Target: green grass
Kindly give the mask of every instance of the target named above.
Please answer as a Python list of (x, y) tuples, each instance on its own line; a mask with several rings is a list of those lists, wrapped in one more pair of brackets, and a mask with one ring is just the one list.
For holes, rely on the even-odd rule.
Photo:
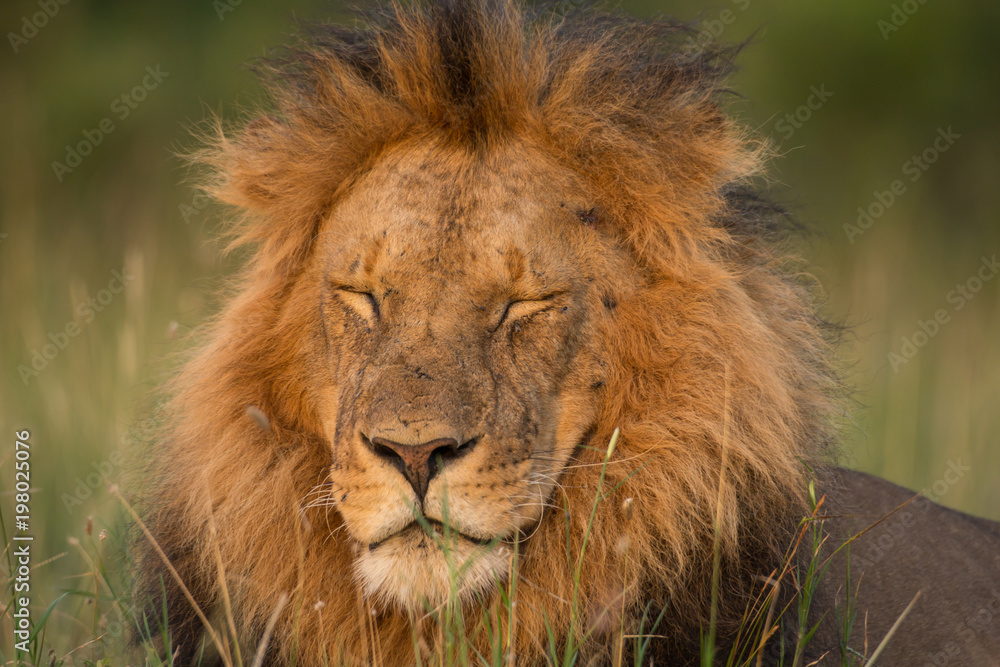
[[(171, 639), (165, 611), (156, 627), (134, 613), (126, 570), (107, 567), (112, 552), (121, 553), (123, 535), (97, 532), (89, 521), (83, 539), (70, 538), (68, 559), (77, 569), (74, 587), (66, 590), (33, 619), (28, 652), (0, 655), (0, 661), (18, 659), (27, 664), (111, 666), (122, 660), (149, 667), (172, 667)], [(764, 580), (756, 597), (747, 608), (729, 652), (720, 652), (716, 645), (715, 604), (719, 580), (718, 556), (713, 569), (713, 620), (703, 633), (701, 654), (703, 666), (751, 667), (762, 664), (765, 647), (780, 666), (803, 667), (804, 652), (818, 625), (817, 613), (811, 608), (813, 596), (835, 553), (824, 553), (823, 517), (812, 480), (807, 487), (811, 514), (803, 518), (780, 568)], [(461, 579), (475, 557), (458, 564), (451, 549), (457, 537), (450, 529), (446, 496), (443, 505), (443, 532), (439, 532), (418, 513), (413, 513), (447, 561), (451, 585), (448, 600), (437, 608), (426, 607), (423, 620), (412, 625), (414, 657), (420, 667), (506, 667), (517, 663), (512, 637), (517, 615), (517, 574), (496, 582), (501, 602), (499, 612), (509, 620), (507, 635), (502, 632), (487, 604), (463, 603), (460, 597)], [(547, 627), (546, 664), (567, 667), (580, 664), (594, 628), (583, 627), (577, 595), (591, 529), (598, 510), (613, 490), (604, 488), (605, 475), (619, 437), (616, 430), (605, 452), (591, 512), (579, 553), (566, 553), (576, 565), (568, 636)], [(289, 604), (301, 606), (302, 600), (281, 598), (258, 646), (240, 645), (219, 559), (224, 605), (221, 619), (206, 610), (197, 609), (206, 631), (202, 656), (221, 655), (225, 667), (257, 667), (268, 644), (273, 623)], [(613, 631), (611, 657), (615, 667), (623, 664), (625, 642), (631, 642), (635, 667), (645, 663), (645, 655), (666, 610), (653, 620), (647, 610), (637, 627), (620, 626)], [(58, 620), (72, 604), (76, 609), (76, 640), (79, 644), (66, 653), (59, 652), (66, 634)], [(868, 658), (843, 646), (839, 662), (844, 667), (871, 665), (891, 636), (891, 631)], [(485, 654), (467, 639), (470, 622), (486, 628), (491, 643)], [(124, 520), (134, 521), (147, 537), (151, 538), (126, 499), (115, 486), (109, 492), (119, 501)], [(7, 568), (12, 571), (12, 545), (4, 516), (0, 516), (0, 533), (6, 544)], [(122, 640), (125, 628), (132, 628), (143, 638), (142, 647), (129, 649)], [(800, 593), (782, 607), (777, 581), (795, 587)], [(790, 619), (799, 630), (793, 645), (786, 647), (781, 629)], [(842, 619), (845, 636), (849, 635), (853, 619), (849, 600)], [(436, 636), (435, 648), (429, 649), (424, 640), (428, 621)], [(801, 571), (798, 550), (808, 548), (808, 562)], [(512, 573), (516, 573), (519, 544), (515, 540)], [(9, 588), (2, 603), (10, 610), (12, 592)], [(378, 663), (379, 645), (373, 644), (373, 655)], [(767, 642), (778, 642), (777, 656)], [(849, 549), (850, 541), (836, 551)], [(179, 577), (171, 567), (169, 576)]]

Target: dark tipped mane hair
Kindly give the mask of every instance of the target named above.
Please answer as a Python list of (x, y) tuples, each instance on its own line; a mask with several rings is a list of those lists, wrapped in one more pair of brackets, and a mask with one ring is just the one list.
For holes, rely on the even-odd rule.
[[(739, 48), (698, 44), (689, 25), (668, 20), (646, 21), (578, 6), (564, 15), (558, 5), (528, 9), (508, 0), (441, 0), (415, 3), (405, 9), (370, 9), (354, 29), (332, 24), (307, 24), (296, 42), (257, 62), (254, 68), (270, 93), (271, 111), (258, 115), (229, 139), (216, 126), (202, 137), (209, 147), (193, 156), (224, 177), (208, 187), (220, 200), (290, 226), (283, 235), (260, 221), (236, 227), (235, 242), (255, 244), (265, 237), (286, 239), (286, 252), (302, 248), (349, 175), (377, 157), (382, 148), (416, 135), (433, 136), (485, 150), (525, 132), (545, 135), (558, 156), (583, 173), (591, 173), (623, 208), (645, 207), (652, 193), (668, 184), (677, 216), (704, 219), (706, 210), (716, 211), (715, 221), (732, 229), (751, 224), (749, 236), (785, 218), (750, 194), (746, 181), (756, 173), (764, 146), (750, 142), (723, 115), (717, 104)], [(633, 229), (637, 242), (662, 244), (649, 230)], [(684, 226), (677, 227), (676, 245), (693, 242)]]
[[(599, 215), (647, 275), (651, 303), (617, 308), (640, 324), (615, 333), (609, 348), (617, 350), (597, 435), (604, 438), (621, 425), (623, 452), (653, 461), (634, 477), (609, 472), (608, 483), (637, 500), (631, 525), (641, 599), (629, 601), (630, 613), (653, 620), (664, 609), (657, 646), (692, 649), (711, 614), (713, 543), (718, 539), (724, 585), (719, 612), (721, 636), (734, 629), (760, 581), (781, 559), (805, 505), (805, 464), (824, 459), (831, 444), (839, 390), (810, 294), (787, 269), (788, 260), (774, 244), (786, 217), (756, 192), (753, 184), (768, 151), (721, 112), (720, 104), (734, 49), (700, 48), (688, 26), (667, 20), (646, 21), (590, 10), (525, 9), (513, 0), (437, 0), (370, 12), (355, 28), (321, 24), (307, 28), (300, 40), (256, 65), (271, 97), (267, 109), (232, 131), (214, 124), (195, 158), (212, 172), (206, 190), (234, 210), (230, 245), (249, 251), (236, 296), (203, 331), (204, 341), (171, 385), (164, 429), (154, 445), (143, 517), (199, 604), (208, 610), (221, 603), (213, 551), (215, 522), (227, 571), (241, 582), (234, 605), (246, 636), (259, 636), (282, 591), (301, 590), (299, 582), (349, 555), (346, 549), (313, 534), (304, 553), (317, 559), (305, 575), (296, 569), (294, 536), (299, 526), (288, 505), (307, 495), (326, 465), (315, 411), (290, 363), (293, 353), (281, 306), (310, 253), (321, 223), (357, 174), (395, 143), (421, 137), (485, 152), (525, 135), (583, 178), (598, 197)], [(192, 656), (203, 628), (156, 555), (140, 539), (136, 547), (141, 595), (152, 600), (148, 620), (153, 627), (166, 604), (175, 644)], [(595, 563), (584, 574), (598, 581), (615, 567), (614, 537), (625, 529), (615, 506), (596, 523), (607, 535), (592, 541)], [(274, 665), (304, 626), (287, 621), (275, 630)], [(386, 617), (380, 630), (412, 650), (407, 619)], [(246, 406), (258, 406), (271, 420), (266, 431), (246, 417)], [(563, 594), (568, 583), (559, 571), (539, 582)], [(586, 484), (587, 466), (567, 472), (567, 488)], [(353, 651), (360, 628), (344, 625), (344, 646)], [(545, 637), (542, 616), (518, 629)], [(316, 555), (323, 549), (341, 549), (325, 560)], [(311, 526), (325, 525), (323, 515), (309, 516)], [(281, 534), (287, 543), (283, 551), (271, 541)], [(700, 455), (681, 457), (685, 447), (694, 447)], [(303, 656), (316, 647), (303, 639)], [(557, 609), (547, 620), (565, 622)]]

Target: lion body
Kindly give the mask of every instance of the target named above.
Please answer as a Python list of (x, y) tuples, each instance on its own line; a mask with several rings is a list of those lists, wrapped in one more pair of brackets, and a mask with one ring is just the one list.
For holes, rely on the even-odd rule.
[[(911, 603), (913, 607), (904, 617), (876, 664), (885, 665), (992, 665), (1000, 654), (1000, 524), (945, 508), (914, 492), (867, 474), (832, 468), (822, 473), (817, 485), (826, 498), (824, 528), (828, 542), (824, 545), (822, 563), (829, 558), (830, 568), (821, 580), (813, 619), (821, 625), (809, 648), (815, 660), (825, 655), (829, 664), (842, 665), (845, 646), (857, 652), (853, 656), (870, 655)], [(845, 632), (843, 619), (853, 617), (849, 632)], [(834, 554), (849, 539), (850, 546)]]
[[(760, 152), (718, 109), (725, 53), (686, 53), (678, 44), (683, 28), (588, 14), (566, 22), (533, 18), (509, 2), (453, 2), (390, 11), (357, 32), (327, 26), (265, 67), (276, 106), (231, 137), (218, 133), (201, 158), (217, 170), (212, 194), (243, 212), (233, 231), (233, 246), (254, 248), (235, 295), (204, 334), (206, 340), (174, 382), (164, 431), (153, 450), (144, 520), (184, 584), (184, 592), (153, 549), (139, 545), (140, 594), (152, 599), (150, 620), (163, 608), (182, 665), (200, 652), (205, 632), (186, 595), (212, 618), (231, 617), (236, 639), (253, 648), (268, 632), (271, 664), (412, 664), (415, 651), (441, 650), (433, 620), (448, 605), (459, 604), (470, 645), (488, 656), (501, 636), (503, 651), (530, 665), (574, 641), (594, 657), (612, 658), (610, 635), (638, 632), (661, 616), (651, 653), (680, 664), (697, 655), (700, 633), (714, 618), (723, 641), (735, 631), (762, 578), (777, 570), (807, 508), (807, 466), (830, 459), (840, 392), (807, 288), (791, 277), (772, 242), (779, 216), (746, 187), (759, 168)], [(711, 593), (716, 552), (723, 582), (715, 606)]]

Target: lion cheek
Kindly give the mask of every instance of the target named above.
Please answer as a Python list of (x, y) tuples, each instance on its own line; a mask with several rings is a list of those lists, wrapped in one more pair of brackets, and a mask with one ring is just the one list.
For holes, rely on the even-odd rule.
[(363, 545), (375, 543), (401, 530), (414, 521), (413, 513), (409, 506), (401, 502), (385, 502), (386, 496), (392, 496), (379, 490), (362, 490), (352, 492), (345, 502), (338, 503), (337, 508), (352, 538)]
[(506, 581), (510, 554), (509, 549), (502, 545), (489, 550), (462, 539), (449, 546), (446, 553), (421, 529), (414, 529), (388, 539), (376, 549), (362, 551), (354, 564), (354, 574), (366, 597), (381, 607), (395, 607), (411, 611), (426, 611), (428, 606), (434, 608), (443, 605), (454, 595), (464, 602), (496, 582)]
[(500, 487), (496, 489), (477, 488), (471, 493), (454, 492), (446, 498), (441, 494), (435, 493), (436, 489), (429, 493), (424, 505), (424, 513), (427, 518), (449, 524), (457, 530), (467, 535), (486, 540), (498, 537), (506, 537), (519, 527), (512, 520), (516, 507), (509, 498), (520, 492)]

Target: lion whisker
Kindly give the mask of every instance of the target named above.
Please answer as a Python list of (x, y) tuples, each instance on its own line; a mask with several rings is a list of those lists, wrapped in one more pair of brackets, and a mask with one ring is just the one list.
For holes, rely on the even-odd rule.
[[(613, 459), (605, 462), (566, 464), (560, 470), (582, 469), (586, 468), (608, 466), (625, 463), (634, 459), (643, 457), (648, 455), (648, 452), (641, 452), (625, 458)], [(529, 459), (556, 463), (560, 463), (559, 459), (553, 457), (549, 458), (541, 456), (529, 455)]]

